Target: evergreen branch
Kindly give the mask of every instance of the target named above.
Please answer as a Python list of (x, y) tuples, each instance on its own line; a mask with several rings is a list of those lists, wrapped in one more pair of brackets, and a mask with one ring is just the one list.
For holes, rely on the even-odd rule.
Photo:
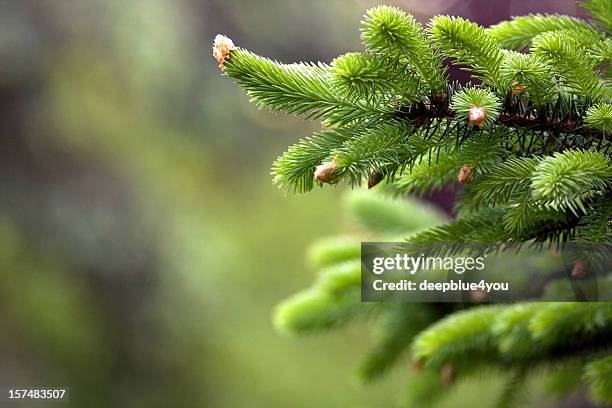
[(335, 59), (332, 63), (332, 70), (337, 80), (337, 84), (340, 89), (352, 98), (367, 100), (369, 104), (376, 105), (382, 103), (386, 100), (399, 101), (404, 104), (414, 103), (428, 92), (414, 74), (407, 69), (406, 65), (392, 58), (377, 55), (352, 52), (343, 55)]
[[(534, 15), (519, 17), (486, 29), (460, 18), (438, 16), (431, 20), (426, 33), (413, 17), (396, 8), (383, 6), (370, 9), (362, 22), (362, 38), (367, 51), (342, 55), (329, 64), (281, 64), (239, 49), (226, 37), (218, 36), (212, 51), (221, 68), (238, 81), (260, 107), (322, 119), (326, 129), (296, 143), (274, 163), (275, 182), (285, 189), (301, 192), (312, 189), (314, 182), (335, 184), (343, 179), (354, 186), (368, 178), (368, 188), (386, 179), (395, 192), (426, 192), (456, 180), (464, 186), (459, 197), (460, 216), (446, 225), (442, 216), (413, 202), (387, 201), (369, 192), (355, 192), (347, 198), (348, 209), (374, 241), (409, 233), (402, 249), (434, 256), (481, 254), (526, 244), (571, 242), (606, 243), (612, 238), (611, 162), (612, 94), (609, 81), (612, 64), (611, 38), (612, 2), (592, 0), (585, 5), (594, 19), (590, 22), (561, 15)], [(456, 377), (489, 367), (513, 370), (497, 405), (510, 406), (519, 386), (533, 368), (570, 363), (581, 369), (587, 360), (583, 381), (590, 384), (594, 400), (609, 404), (610, 351), (612, 334), (612, 303), (532, 303), (478, 307), (457, 313), (454, 307), (426, 304), (361, 304), (361, 269), (358, 237), (322, 241), (311, 250), (311, 263), (321, 270), (313, 287), (282, 303), (274, 319), (278, 329), (292, 333), (310, 333), (343, 326), (354, 318), (378, 314), (378, 337), (374, 348), (360, 368), (360, 376), (367, 381), (381, 377), (410, 348), (416, 361), (429, 367), (412, 381), (408, 395), (414, 406), (429, 406)], [(449, 56), (484, 82), (477, 86), (448, 83), (441, 55)], [(550, 274), (545, 296), (561, 296), (569, 287), (557, 262), (551, 262), (544, 273)], [(587, 269), (595, 262), (603, 265), (602, 251), (584, 261)], [(609, 293), (611, 279), (599, 280), (599, 293)], [(528, 285), (529, 278), (518, 272), (511, 282)], [(529, 54), (515, 52), (529, 47), (534, 51)], [(479, 243), (477, 250), (467, 244)]]
[(612, 198), (609, 192), (607, 195), (596, 200), (589, 208), (586, 214), (580, 220), (575, 230), (575, 240), (585, 242), (601, 242), (603, 243), (612, 241)]
[(340, 327), (347, 324), (356, 317), (364, 314), (369, 307), (359, 302), (360, 288), (354, 288), (340, 296), (335, 296), (316, 289), (310, 289), (294, 295), (277, 306), (274, 321), (275, 326), (279, 331), (291, 334), (297, 333), (302, 334), (313, 333)]
[(316, 288), (324, 292), (336, 296), (340, 296), (342, 293), (360, 286), (361, 280), (361, 259), (353, 259), (330, 266), (321, 271), (315, 284)]
[(443, 89), (446, 82), (446, 74), (442, 66), (441, 59), (430, 47), (428, 41), (425, 37), (423, 28), (412, 16), (395, 7), (379, 6), (368, 10), (362, 22), (362, 40), (367, 49), (379, 54), (390, 56), (398, 60), (405, 58), (418, 74), (434, 95)]
[(405, 402), (404, 405), (408, 407), (430, 408), (436, 405), (443, 397), (448, 389), (448, 384), (443, 384), (439, 371), (435, 370), (422, 370), (412, 377), (408, 383), (406, 393), (404, 397)]
[(322, 270), (316, 282), (313, 287), (290, 297), (280, 304), (277, 308), (274, 320), (275, 325), (279, 330), (289, 333), (312, 333), (339, 327), (358, 317), (364, 317), (374, 312), (377, 308), (376, 304), (364, 304), (360, 302), (361, 263), (358, 259), (333, 265)]
[(526, 233), (527, 229), (538, 230), (533, 226), (540, 226), (541, 222), (551, 219), (555, 219), (560, 215), (552, 211), (547, 211), (538, 203), (531, 198), (531, 191), (528, 185), (521, 183), (522, 190), (518, 190), (511, 194), (505, 207), (506, 210), (503, 218), (504, 228), (514, 236), (520, 236), (521, 238), (532, 237), (530, 233)]
[(363, 382), (368, 382), (378, 380), (391, 369), (409, 347), (415, 336), (433, 322), (438, 316), (429, 305), (422, 303), (408, 303), (406, 304), (395, 304), (389, 305), (390, 309), (382, 316), (379, 322), (376, 343), (374, 347), (362, 362), (357, 373)]
[(317, 240), (311, 245), (308, 252), (308, 258), (312, 267), (317, 268), (323, 268), (351, 260), (359, 259), (361, 253), (360, 242), (355, 238), (344, 236), (335, 236)]
[(505, 383), (502, 391), (496, 403), (496, 408), (511, 408), (517, 406), (516, 403), (519, 398), (521, 388), (525, 385), (525, 381), (527, 376), (527, 369), (521, 367), (509, 376)]
[(448, 256), (466, 248), (464, 244), (475, 243), (491, 244), (493, 249), (498, 246), (498, 243), (505, 241), (511, 236), (504, 230), (502, 220), (504, 211), (497, 209), (487, 208), (454, 220), (447, 224), (433, 227), (410, 236), (406, 239), (405, 248), (409, 249), (413, 248), (420, 249), (423, 244), (427, 245), (432, 244), (442, 244), (434, 247), (428, 255), (435, 256)]
[(577, 212), (586, 213), (586, 209), (583, 200), (586, 194), (595, 191), (606, 191), (612, 178), (612, 167), (609, 160), (599, 152), (575, 151), (568, 151), (544, 158), (538, 165), (531, 179), (531, 186), (534, 198), (553, 208), (562, 209), (566, 208), (577, 214)]
[(363, 100), (352, 100), (346, 96), (340, 95), (334, 85), (334, 80), (330, 67), (323, 64), (282, 64), (263, 57), (258, 56), (242, 49), (232, 51), (229, 58), (225, 63), (225, 73), (236, 79), (258, 105), (273, 111), (284, 111), (289, 113), (303, 115), (309, 119), (324, 118), (330, 124), (345, 124), (360, 120), (368, 116), (383, 116), (391, 113), (393, 109), (374, 106)]
[(538, 310), (541, 304), (528, 302), (516, 304), (502, 311), (491, 328), (493, 333), (497, 339), (497, 344), (500, 352), (507, 360), (521, 360), (526, 361), (533, 357), (538, 352), (538, 348), (534, 343), (528, 326), (530, 320)]
[(525, 16), (515, 17), (511, 20), (502, 22), (492, 26), (485, 31), (499, 42), (500, 47), (520, 51), (527, 49), (531, 45), (531, 41), (540, 34), (551, 31), (564, 30), (572, 30), (593, 37), (596, 41), (601, 38), (598, 33), (585, 21), (577, 18), (564, 15), (552, 14), (532, 14)]
[(424, 361), (427, 366), (439, 368), (448, 363), (461, 367), (474, 369), (477, 363), (494, 364), (498, 354), (495, 338), (489, 330), (502, 308), (501, 306), (472, 307), (469, 311), (456, 312), (440, 320), (419, 334), (412, 345), (414, 358)]
[(611, 77), (612, 61), (612, 39), (609, 38), (604, 41), (601, 41), (593, 45), (589, 50), (590, 55), (593, 59), (595, 61), (595, 65), (605, 72), (602, 72), (608, 81), (609, 81)]
[(431, 192), (442, 188), (451, 181), (455, 179), (460, 166), (458, 163), (456, 154), (452, 153), (441, 155), (439, 153), (442, 148), (433, 148), (427, 153), (421, 156), (418, 163), (414, 164), (411, 169), (394, 180), (394, 188), (398, 191), (405, 193), (414, 192), (420, 195), (425, 195)]
[(410, 124), (394, 121), (396, 122), (385, 123), (363, 130), (357, 137), (347, 140), (340, 146), (330, 152), (330, 156), (335, 162), (337, 166), (336, 173), (340, 178), (344, 178), (352, 185), (358, 185), (374, 171), (384, 169), (385, 172), (393, 173), (404, 164), (416, 159), (428, 143), (414, 134), (414, 130)]
[(526, 54), (509, 52), (502, 64), (500, 72), (501, 77), (508, 83), (514, 84), (513, 93), (521, 95), (526, 91), (529, 98), (537, 108), (540, 108), (553, 100), (557, 95), (557, 91), (553, 73), (549, 65), (544, 62), (544, 60), (533, 54)]
[(538, 158), (514, 158), (499, 164), (481, 178), (476, 180), (469, 188), (473, 194), (471, 198), (473, 204), (481, 206), (497, 206), (508, 203), (513, 195), (520, 192), (529, 191), (531, 181), (531, 177), (541, 160)]
[(598, 73), (594, 71), (594, 62), (587, 50), (583, 47), (570, 35), (566, 32), (560, 31), (553, 31), (544, 33), (535, 38), (533, 42), (533, 52), (540, 57), (550, 61), (553, 66), (556, 70), (564, 84), (574, 93), (579, 96), (587, 98), (593, 101), (598, 101), (608, 92), (601, 81)]
[(585, 343), (592, 343), (594, 339), (601, 339), (602, 346), (610, 341), (610, 332), (612, 328), (610, 324), (612, 317), (612, 303), (608, 302), (592, 303), (567, 302), (558, 303), (544, 303), (537, 311), (529, 321), (529, 330), (535, 341), (550, 352), (560, 352), (567, 347), (578, 348), (580, 342)]
[(495, 39), (488, 34), (483, 28), (474, 23), (459, 17), (436, 16), (429, 23), (429, 31), (435, 45), (439, 47), (447, 56), (454, 58), (457, 62), (468, 66), (467, 70), (474, 71), (479, 79), (496, 89), (498, 93), (504, 95), (507, 88), (502, 82), (499, 76), (499, 70), (503, 58), (503, 54)]
[(414, 199), (388, 199), (378, 194), (374, 194), (370, 191), (357, 191), (352, 192), (345, 197), (346, 207), (354, 219), (363, 227), (372, 232), (391, 234), (413, 232), (435, 225), (443, 223), (446, 219), (444, 215)]
[(604, 103), (592, 106), (587, 110), (585, 121), (585, 124), (591, 128), (597, 130), (601, 132), (605, 135), (612, 135), (612, 104), (608, 103)]
[(587, 10), (588, 10), (593, 20), (607, 35), (612, 35), (612, 6), (608, 0), (585, 0), (587, 1), (580, 2), (581, 6)]
[(458, 162), (463, 165), (467, 164), (471, 166), (475, 174), (482, 173), (486, 173), (492, 168), (496, 166), (499, 161), (507, 155), (506, 149), (502, 142), (502, 137), (504, 133), (498, 128), (493, 128), (485, 131), (475, 132), (464, 142), (460, 143), (457, 156)]
[[(502, 110), (493, 124), (502, 126), (507, 129), (521, 129), (531, 132), (544, 132), (556, 134), (566, 134), (571, 136), (572, 141), (579, 141), (572, 136), (582, 136), (585, 140), (598, 141), (602, 139), (600, 133), (593, 129), (587, 128), (579, 118), (584, 115), (584, 110), (578, 108), (574, 101), (557, 92), (554, 103), (548, 103), (542, 107), (539, 113), (522, 109), (523, 105), (520, 100), (513, 101)], [(399, 107), (394, 114), (396, 119), (410, 122), (416, 128), (429, 124), (433, 120), (439, 120), (447, 118), (455, 118), (457, 113), (448, 106), (445, 110), (433, 104), (418, 103), (407, 107)], [(455, 94), (461, 91), (457, 90)]]
[(272, 171), (275, 183), (285, 190), (300, 193), (310, 191), (314, 185), (313, 175), (316, 167), (324, 161), (329, 155), (331, 151), (339, 147), (346, 141), (356, 136), (362, 127), (349, 127), (345, 128), (332, 129), (317, 133), (300, 141), (296, 144), (290, 147), (288, 151), (279, 157), (273, 164)]

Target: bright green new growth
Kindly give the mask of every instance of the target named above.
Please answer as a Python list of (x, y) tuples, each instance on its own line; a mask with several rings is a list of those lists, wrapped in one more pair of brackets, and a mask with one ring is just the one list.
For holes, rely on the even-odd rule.
[(601, 132), (606, 135), (612, 134), (612, 104), (606, 103), (593, 106), (588, 109), (586, 115), (585, 122), (588, 126)]
[(571, 32), (565, 31), (551, 31), (542, 34), (534, 39), (532, 48), (535, 55), (539, 56), (545, 60), (549, 61), (555, 71), (561, 79), (563, 85), (567, 86), (569, 90), (577, 96), (586, 98), (592, 101), (600, 101), (604, 96), (609, 95), (609, 89), (601, 80), (598, 72), (594, 71), (595, 65), (593, 59), (587, 50), (573, 37)]
[(595, 42), (601, 39), (600, 35), (585, 21), (577, 18), (568, 16), (555, 14), (549, 15), (536, 14), (526, 16), (516, 17), (509, 21), (502, 22), (487, 29), (487, 32), (498, 41), (500, 47), (520, 51), (527, 49), (534, 38), (543, 33), (552, 31), (569, 30), (577, 32), (577, 36), (586, 36), (590, 38)]
[(433, 49), (429, 46), (429, 42), (420, 23), (416, 21), (413, 17), (394, 7), (380, 6), (369, 10), (362, 22), (362, 40), (367, 49), (372, 52), (380, 55), (393, 57), (397, 60), (401, 61), (405, 58), (408, 67), (412, 66), (423, 82), (427, 84), (433, 95), (438, 91), (442, 91), (446, 82), (445, 69), (442, 68), (441, 59)]
[(554, 100), (557, 95), (556, 82), (554, 81), (552, 69), (543, 59), (533, 54), (526, 54), (508, 51), (500, 69), (500, 74), (505, 83), (516, 84), (514, 93), (520, 95), (522, 99), (530, 100), (536, 109), (540, 109)]
[(550, 205), (559, 208), (568, 208), (574, 212), (579, 209), (584, 213), (588, 212), (584, 203), (591, 194), (598, 194), (606, 189), (612, 181), (612, 166), (606, 157), (597, 152), (571, 151), (563, 154), (557, 153), (553, 156), (545, 157), (537, 167), (531, 177), (531, 186), (533, 197), (546, 205)]
[(499, 70), (504, 54), (494, 38), (489, 35), (483, 28), (474, 23), (459, 17), (437, 16), (432, 19), (429, 24), (429, 32), (434, 43), (447, 55), (454, 58), (458, 63), (467, 66), (469, 70), (479, 74), (475, 77), (480, 79), (486, 84), (496, 89), (500, 93), (505, 92), (506, 88), (499, 75)]
[[(360, 241), (406, 241), (406, 245), (443, 243), (435, 249), (440, 257), (459, 252), (465, 243), (477, 243), (491, 251), (514, 245), (580, 243), (609, 243), (612, 239), (612, 166), (611, 162), (612, 112), (610, 77), (612, 66), (612, 1), (592, 0), (583, 5), (592, 16), (588, 21), (561, 15), (524, 15), (485, 29), (463, 18), (436, 16), (424, 27), (412, 17), (396, 7), (380, 6), (368, 10), (360, 26), (364, 50), (343, 54), (329, 64), (317, 63), (281, 64), (232, 45), (215, 42), (214, 54), (226, 74), (237, 80), (259, 107), (321, 119), (324, 129), (297, 142), (273, 163), (274, 182), (287, 192), (304, 193), (318, 185), (344, 183), (354, 187), (366, 184), (377, 192), (355, 191), (344, 200), (362, 235), (330, 238), (317, 242), (310, 251), (311, 265), (320, 272), (312, 287), (286, 300), (278, 307), (274, 321), (280, 331), (295, 334), (313, 333), (340, 327), (354, 320), (371, 320), (375, 327), (374, 346), (357, 371), (364, 383), (379, 379), (402, 359), (411, 359), (417, 371), (410, 379), (406, 396), (408, 406), (431, 406), (456, 381), (492, 369), (507, 381), (497, 406), (511, 406), (522, 384), (537, 370), (548, 373), (556, 395), (562, 395), (585, 384), (593, 401), (612, 405), (611, 365), (612, 313), (610, 303), (524, 303), (466, 308), (455, 304), (360, 303)], [(451, 184), (460, 189), (456, 205), (457, 217), (450, 221), (431, 209), (400, 196), (426, 194)], [(474, 82), (466, 85), (449, 82), (442, 61), (447, 58), (473, 74)], [(568, 289), (566, 280), (552, 280), (545, 296)], [(530, 285), (528, 271), (516, 270), (517, 285)], [(601, 281), (600, 291), (612, 287), (610, 278)]]

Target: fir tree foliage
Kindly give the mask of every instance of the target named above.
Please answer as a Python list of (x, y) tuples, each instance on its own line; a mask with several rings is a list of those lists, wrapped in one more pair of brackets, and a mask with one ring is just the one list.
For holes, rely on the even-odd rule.
[[(498, 406), (510, 406), (517, 390), (537, 367), (556, 377), (557, 389), (570, 390), (562, 374), (573, 371), (575, 380), (586, 384), (594, 402), (612, 405), (610, 349), (612, 311), (609, 303), (523, 303), (465, 308), (461, 305), (360, 303), (359, 240), (406, 240), (406, 245), (445, 243), (436, 250), (445, 255), (461, 251), (465, 243), (480, 243), (491, 251), (514, 246), (521, 248), (530, 244), (607, 243), (612, 239), (612, 146), (612, 92), (609, 81), (612, 68), (612, 1), (590, 0), (580, 4), (590, 13), (587, 20), (555, 14), (523, 15), (487, 28), (459, 17), (437, 16), (424, 25), (397, 7), (379, 6), (368, 10), (361, 23), (362, 50), (345, 53), (329, 63), (281, 63), (257, 55), (220, 36), (212, 50), (224, 74), (235, 79), (259, 107), (321, 120), (323, 129), (298, 141), (273, 163), (274, 182), (287, 192), (304, 193), (318, 185), (345, 183), (355, 188), (365, 183), (375, 191), (350, 194), (344, 202), (363, 232), (356, 237), (334, 237), (317, 242), (310, 253), (311, 265), (320, 272), (313, 286), (284, 301), (278, 308), (274, 320), (280, 331), (297, 334), (318, 332), (342, 326), (356, 319), (371, 320), (375, 327), (374, 347), (357, 372), (366, 383), (382, 377), (402, 358), (411, 359), (416, 369), (405, 392), (408, 406), (430, 406), (455, 382), (484, 370), (496, 370), (508, 380)], [(450, 221), (429, 208), (404, 199), (405, 193), (424, 194), (460, 181), (456, 218)], [(447, 59), (473, 74), (473, 82), (463, 85), (449, 80), (443, 61)], [(552, 282), (550, 290), (562, 288), (561, 282)]]
[(497, 40), (500, 47), (512, 50), (523, 51), (529, 48), (533, 39), (541, 34), (552, 31), (564, 31), (566, 30), (579, 33), (590, 38), (595, 42), (601, 40), (600, 34), (586, 21), (573, 17), (563, 15), (553, 14), (544, 15), (540, 14), (516, 17), (509, 21), (505, 21), (490, 27), (486, 30), (491, 36)]

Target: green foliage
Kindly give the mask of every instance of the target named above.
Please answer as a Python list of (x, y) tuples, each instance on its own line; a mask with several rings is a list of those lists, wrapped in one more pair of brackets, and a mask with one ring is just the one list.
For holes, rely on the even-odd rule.
[(555, 14), (531, 14), (533, 15), (515, 17), (509, 21), (504, 21), (487, 29), (487, 32), (498, 41), (500, 47), (519, 51), (527, 49), (531, 45), (531, 41), (540, 34), (551, 31), (565, 30), (580, 31), (595, 38), (595, 40), (599, 39), (598, 33), (592, 29), (590, 25), (583, 20), (573, 17)]
[(605, 0), (587, 0), (581, 3), (584, 8), (588, 10), (595, 23), (608, 35), (612, 34), (612, 6), (609, 1)]
[[(238, 80), (260, 106), (323, 119), (324, 129), (296, 143), (273, 164), (274, 181), (287, 191), (304, 192), (313, 188), (318, 165), (330, 170), (333, 179), (317, 178), (319, 182), (378, 185), (374, 190), (391, 191), (394, 198), (360, 190), (348, 195), (344, 204), (363, 230), (355, 238), (339, 237), (318, 242), (311, 251), (311, 264), (320, 272), (312, 287), (279, 305), (275, 322), (283, 332), (308, 333), (342, 326), (356, 317), (372, 316), (376, 328), (375, 345), (358, 370), (360, 378), (367, 382), (380, 378), (405, 355), (426, 367), (411, 378), (406, 399), (414, 406), (432, 405), (454, 379), (489, 370), (503, 371), (506, 383), (497, 405), (510, 407), (535, 368), (551, 373), (561, 366), (585, 371), (583, 381), (591, 386), (593, 399), (606, 404), (610, 399), (609, 348), (612, 312), (610, 303), (537, 303), (468, 307), (461, 305), (360, 303), (360, 241), (365, 238), (371, 241), (404, 238), (406, 248), (419, 250), (432, 243), (439, 244), (427, 255), (444, 257), (465, 250), (465, 243), (481, 243), (479, 251), (491, 252), (506, 248), (521, 250), (533, 244), (553, 245), (568, 242), (607, 243), (612, 237), (611, 163), (612, 95), (609, 79), (612, 58), (610, 34), (611, 2), (594, 0), (586, 4), (593, 21), (558, 15), (520, 16), (486, 29), (460, 17), (434, 16), (426, 31), (413, 17), (395, 7), (381, 6), (369, 9), (362, 22), (363, 52), (352, 52), (338, 57), (330, 64), (280, 64), (236, 48), (225, 61), (226, 73)], [(458, 217), (448, 222), (436, 212), (402, 196), (407, 193), (426, 194), (459, 181)], [(448, 83), (442, 58), (449, 57), (475, 75), (481, 85)], [(572, 289), (556, 269), (544, 295)], [(529, 285), (530, 279), (517, 263), (516, 284)], [(599, 281), (599, 290), (608, 290), (609, 278)], [(561, 267), (548, 259), (546, 268)]]
[(456, 312), (440, 320), (419, 334), (413, 344), (413, 354), (415, 359), (424, 361), (429, 366), (440, 368), (446, 363), (450, 363), (458, 367), (469, 369), (479, 362), (483, 363), (492, 362), (496, 359), (497, 352), (493, 335), (489, 330), (501, 310), (502, 306), (492, 307), (488, 306), (475, 308), (461, 312)]
[(350, 212), (360, 225), (369, 230), (380, 233), (399, 233), (407, 231), (417, 231), (434, 225), (444, 223), (445, 217), (440, 212), (433, 208), (427, 206), (416, 200), (399, 200), (401, 199), (390, 200), (381, 195), (357, 190), (352, 192), (345, 197), (345, 201)]
[(575, 213), (579, 210), (586, 212), (584, 200), (588, 195), (598, 191), (604, 191), (609, 188), (609, 184), (612, 179), (612, 168), (608, 158), (597, 152), (569, 151), (562, 153), (557, 153), (553, 156), (546, 157), (539, 163), (533, 176), (531, 186), (534, 198), (555, 208), (568, 209)]
[(406, 60), (407, 64), (415, 69), (419, 76), (431, 91), (432, 95), (442, 90), (446, 82), (445, 71), (442, 67), (440, 57), (430, 48), (422, 27), (412, 16), (395, 7), (379, 6), (368, 10), (362, 22), (362, 40), (367, 49), (379, 54), (392, 56), (401, 61)]
[(530, 182), (530, 178), (540, 161), (538, 158), (515, 158), (499, 164), (492, 169), (475, 183), (469, 187), (473, 195), (471, 199), (474, 204), (481, 206), (498, 206), (507, 203), (516, 194), (524, 191), (529, 188)]
[(593, 361), (588, 364), (585, 368), (584, 377), (585, 381), (589, 384), (592, 398), (599, 403), (604, 404), (612, 404), (612, 356), (609, 355)]
[(337, 164), (336, 173), (353, 185), (359, 185), (362, 179), (367, 178), (373, 171), (389, 172), (394, 173), (405, 163), (415, 159), (427, 144), (423, 142), (413, 135), (411, 125), (397, 122), (384, 123), (371, 127), (345, 142), (330, 153), (329, 160), (334, 159)]
[(580, 221), (576, 228), (575, 232), (577, 241), (586, 242), (610, 242), (612, 239), (612, 199), (609, 194), (598, 199), (591, 205), (590, 210), (585, 216), (581, 217)]
[(360, 244), (350, 237), (346, 236), (341, 236), (339, 237), (330, 237), (319, 240), (312, 244), (309, 250), (309, 258), (311, 266), (315, 268), (321, 268), (352, 259), (358, 259), (361, 253)]
[(503, 54), (497, 42), (481, 27), (476, 24), (462, 18), (457, 17), (437, 16), (432, 19), (429, 25), (429, 30), (434, 42), (446, 55), (456, 59), (459, 63), (469, 66), (468, 70), (477, 73), (479, 79), (501, 92), (505, 90), (499, 75), (500, 66), (503, 59)]
[(533, 40), (533, 52), (538, 56), (550, 62), (561, 79), (563, 84), (567, 86), (571, 92), (581, 97), (585, 97), (595, 101), (601, 100), (609, 91), (601, 81), (599, 75), (594, 69), (594, 62), (589, 53), (573, 36), (571, 32), (561, 31), (552, 31), (541, 34)]
[(231, 56), (225, 65), (227, 75), (234, 77), (258, 105), (272, 110), (304, 115), (308, 118), (323, 118), (330, 124), (345, 124), (372, 115), (383, 115), (389, 112), (383, 108), (374, 106), (362, 99), (352, 99), (338, 94), (338, 89), (334, 87), (334, 79), (329, 66), (322, 64), (280, 64), (271, 60), (256, 55), (241, 49), (232, 52)]
[(407, 391), (404, 398), (405, 406), (412, 407), (432, 407), (442, 398), (447, 388), (443, 383), (439, 372), (432, 370), (423, 370), (412, 377), (407, 385)]
[(305, 192), (311, 190), (314, 185), (313, 174), (317, 165), (324, 161), (329, 155), (330, 151), (339, 147), (346, 141), (353, 137), (359, 131), (354, 128), (346, 128), (344, 129), (330, 129), (313, 135), (302, 140), (293, 146), (276, 160), (273, 165), (274, 182), (287, 191), (300, 192)]
[(376, 342), (374, 348), (368, 354), (358, 370), (358, 375), (363, 381), (368, 382), (380, 379), (408, 350), (415, 336), (430, 324), (435, 321), (437, 317), (434, 311), (427, 304), (409, 303), (407, 304), (392, 304), (378, 322), (376, 333)]
[(346, 324), (362, 312), (363, 308), (356, 299), (358, 295), (358, 289), (353, 289), (353, 297), (350, 292), (336, 296), (317, 290), (312, 290), (301, 292), (286, 300), (277, 307), (274, 323), (279, 331), (292, 334), (306, 334), (339, 327)]
[(530, 99), (537, 108), (540, 108), (551, 102), (557, 95), (556, 85), (552, 73), (550, 66), (545, 63), (544, 60), (533, 54), (528, 54), (509, 52), (502, 64), (500, 74), (506, 83), (514, 84), (515, 89), (522, 89), (516, 87), (525, 87), (521, 94), (526, 91)]
[(496, 209), (484, 209), (479, 212), (471, 214), (455, 220), (447, 224), (430, 228), (424, 231), (411, 235), (406, 242), (409, 244), (418, 244), (439, 243), (448, 245), (439, 248), (442, 252), (437, 255), (449, 253), (453, 253), (453, 251), (462, 247), (466, 243), (492, 243), (498, 240), (504, 240), (510, 237), (504, 230), (502, 222), (503, 211)]
[(606, 103), (595, 105), (589, 108), (586, 114), (585, 122), (588, 126), (605, 134), (606, 135), (612, 134), (612, 104)]
[(418, 100), (426, 90), (420, 83), (419, 79), (408, 71), (406, 66), (391, 58), (370, 54), (351, 52), (334, 59), (332, 63), (332, 70), (337, 80), (338, 87), (352, 98), (361, 98), (374, 105), (379, 100), (388, 100), (400, 99), (404, 103), (409, 104)]
[(442, 148), (433, 148), (419, 158), (418, 162), (412, 166), (411, 170), (399, 176), (394, 183), (394, 187), (396, 191), (407, 192), (412, 192), (424, 195), (441, 188), (457, 177), (456, 176), (460, 166), (455, 152), (446, 153)]

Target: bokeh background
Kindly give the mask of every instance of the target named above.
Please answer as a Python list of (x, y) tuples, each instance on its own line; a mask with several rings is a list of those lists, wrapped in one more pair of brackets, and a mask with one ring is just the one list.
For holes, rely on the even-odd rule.
[[(360, 49), (358, 23), (367, 8), (378, 3), (370, 0), (259, 0), (0, 0), (0, 385), (69, 385), (72, 407), (358, 407), (389, 406), (400, 400), (407, 369), (396, 370), (391, 378), (372, 386), (361, 386), (351, 374), (368, 343), (366, 332), (360, 325), (329, 336), (290, 339), (276, 333), (270, 320), (275, 303), (309, 284), (313, 276), (304, 259), (304, 250), (312, 239), (354, 228), (343, 214), (340, 189), (318, 190), (301, 197), (287, 196), (271, 184), (270, 163), (291, 144), (318, 128), (318, 124), (258, 110), (229, 78), (221, 76), (209, 50), (215, 33), (228, 34), (237, 44), (281, 61), (330, 60), (341, 53)], [(488, 25), (512, 15), (541, 11), (579, 15), (573, 1), (506, 1), (406, 0), (386, 2), (401, 6), (425, 22), (433, 14), (458, 14)], [(447, 406), (469, 406), (486, 401), (498, 385), (492, 379), (479, 379), (454, 391)]]

